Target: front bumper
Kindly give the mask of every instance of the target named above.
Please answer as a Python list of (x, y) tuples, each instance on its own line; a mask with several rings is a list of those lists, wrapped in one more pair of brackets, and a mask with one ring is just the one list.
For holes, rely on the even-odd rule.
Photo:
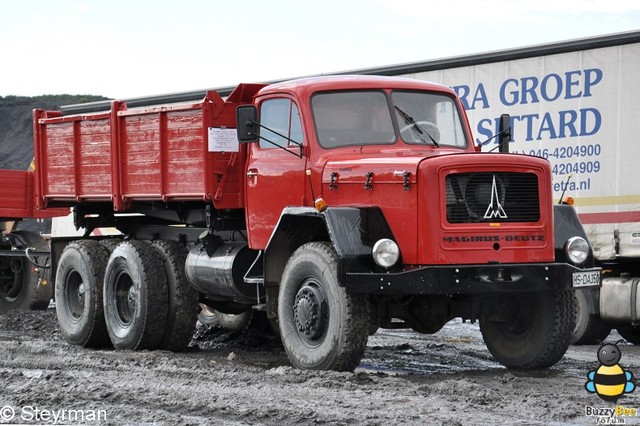
[[(499, 264), (452, 266), (431, 266), (417, 267), (399, 272), (367, 273), (357, 272), (347, 273), (345, 285), (348, 293), (357, 294), (401, 295), (462, 295), (541, 291), (569, 289), (574, 285), (574, 274), (584, 272), (599, 272), (602, 268), (578, 268), (565, 263), (537, 263), (535, 264)], [(600, 286), (599, 279), (590, 286)]]

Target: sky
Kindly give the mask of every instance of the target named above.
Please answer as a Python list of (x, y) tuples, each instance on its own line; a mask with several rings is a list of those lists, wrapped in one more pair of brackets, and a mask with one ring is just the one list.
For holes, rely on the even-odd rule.
[(119, 99), (230, 86), (240, 83), (259, 82), (423, 61), (571, 40), (640, 29), (640, 1), (630, 0), (252, 0), (0, 0), (0, 95), (85, 94), (101, 95)]

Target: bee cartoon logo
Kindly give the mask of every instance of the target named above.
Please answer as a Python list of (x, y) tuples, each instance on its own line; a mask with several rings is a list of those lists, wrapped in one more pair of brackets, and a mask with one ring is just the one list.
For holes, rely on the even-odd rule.
[(625, 393), (630, 393), (635, 390), (635, 386), (632, 373), (623, 369), (619, 364), (621, 357), (621, 352), (618, 346), (614, 344), (603, 344), (598, 350), (597, 356), (601, 366), (595, 371), (590, 371), (587, 376), (588, 380), (585, 385), (586, 390), (590, 393), (596, 393), (601, 399), (611, 402), (615, 402)]

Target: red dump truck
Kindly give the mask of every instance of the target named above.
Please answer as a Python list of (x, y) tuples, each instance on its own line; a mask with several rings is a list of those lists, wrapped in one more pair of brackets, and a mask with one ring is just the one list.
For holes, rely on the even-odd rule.
[[(24, 184), (33, 194), (33, 208), (18, 218), (72, 207), (75, 226), (86, 230), (85, 237), (51, 240), (57, 314), (62, 334), (69, 343), (91, 347), (111, 344), (120, 349), (184, 349), (192, 336), (199, 302), (226, 315), (261, 310), (278, 330), (291, 363), (301, 369), (353, 370), (360, 362), (370, 332), (379, 328), (410, 328), (423, 333), (434, 333), (454, 317), (479, 323), (486, 345), (497, 361), (508, 367), (522, 369), (546, 368), (558, 362), (568, 348), (575, 322), (573, 288), (600, 286), (600, 268), (593, 268), (593, 255), (572, 206), (553, 204), (550, 164), (544, 159), (502, 152), (484, 153), (475, 147), (463, 106), (451, 88), (416, 80), (380, 77), (346, 76), (304, 79), (268, 85), (240, 85), (226, 98), (211, 90), (201, 101), (130, 107), (114, 100), (107, 111), (66, 115), (56, 111), (34, 111), (35, 171)], [(108, 238), (91, 235), (92, 229), (116, 227), (123, 237)], [(509, 145), (509, 126), (500, 129), (501, 148)]]

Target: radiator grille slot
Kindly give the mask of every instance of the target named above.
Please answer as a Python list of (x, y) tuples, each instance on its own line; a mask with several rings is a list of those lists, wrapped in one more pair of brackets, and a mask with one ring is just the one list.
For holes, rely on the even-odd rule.
[(469, 173), (451, 174), (446, 177), (446, 197), (447, 217), (448, 223), (503, 222), (537, 222), (540, 218), (540, 211), (538, 179), (534, 173), (491, 172), (489, 173)]

